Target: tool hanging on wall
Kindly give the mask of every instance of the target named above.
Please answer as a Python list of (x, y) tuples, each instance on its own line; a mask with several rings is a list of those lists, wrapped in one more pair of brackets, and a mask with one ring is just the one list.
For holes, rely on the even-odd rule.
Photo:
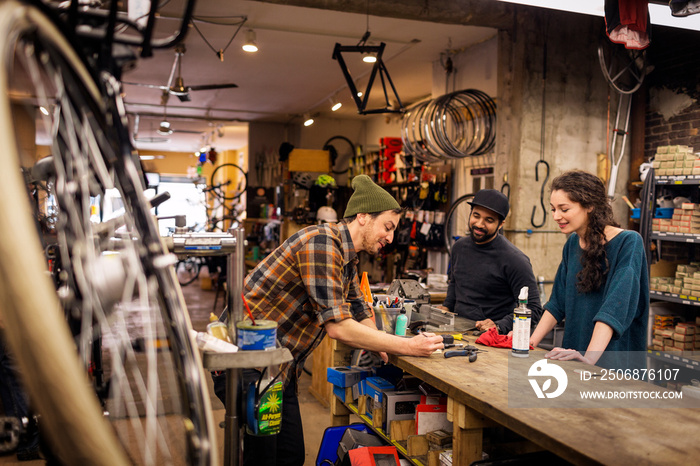
[[(615, 126), (612, 132), (612, 138), (609, 151), (611, 163), (607, 194), (609, 198), (614, 198), (616, 182), (620, 165), (624, 156), (627, 137), (629, 133), (629, 126), (632, 102), (632, 94), (619, 94), (617, 113), (615, 122)], [(624, 127), (620, 127), (620, 121), (624, 111)], [(622, 136), (619, 146), (617, 145), (617, 138), (620, 133)], [(619, 151), (615, 154), (618, 147)]]
[(545, 22), (544, 45), (543, 43), (542, 86), (541, 121), (541, 140), (540, 159), (535, 166), (535, 179), (539, 182), (539, 166), (544, 165), (546, 170), (544, 179), (542, 182), (540, 194), (540, 205), (542, 209), (542, 221), (539, 223), (535, 223), (535, 215), (537, 210), (537, 206), (533, 206), (531, 217), (531, 223), (534, 228), (541, 228), (546, 223), (547, 213), (544, 200), (546, 185), (549, 178), (550, 170), (549, 164), (544, 160), (545, 146), (545, 127), (546, 105), (546, 90), (547, 68), (547, 52), (548, 28)]
[(500, 189), (501, 193), (505, 194), (508, 200), (510, 200), (510, 185), (508, 182), (508, 175), (506, 172), (503, 177), (504, 182), (503, 183)]
[(540, 194), (540, 205), (542, 209), (542, 220), (540, 223), (536, 224), (534, 220), (537, 206), (533, 206), (531, 217), (531, 223), (533, 227), (537, 228), (541, 228), (545, 224), (547, 216), (547, 212), (544, 201), (545, 190), (547, 182), (549, 178), (550, 172), (550, 168), (548, 163), (542, 159), (536, 163), (535, 169), (536, 177), (536, 181), (539, 181), (539, 167), (542, 163), (545, 167), (545, 176), (542, 182)]
[[(611, 163), (607, 194), (610, 198), (614, 197), (616, 183), (619, 167), (624, 155), (629, 126), (632, 103), (632, 96), (641, 86), (646, 74), (646, 54), (644, 50), (628, 50), (624, 46), (613, 43), (604, 36), (598, 47), (598, 57), (602, 73), (610, 86), (619, 96), (616, 119), (609, 151), (609, 159)], [(620, 133), (622, 137), (619, 147), (619, 152), (616, 156), (617, 138)], [(624, 113), (624, 126), (622, 129), (620, 123)]]

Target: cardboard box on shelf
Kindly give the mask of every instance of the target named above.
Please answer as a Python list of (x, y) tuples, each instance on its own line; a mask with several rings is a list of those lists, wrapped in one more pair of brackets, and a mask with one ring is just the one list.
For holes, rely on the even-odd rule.
[[(684, 323), (680, 323), (676, 324), (675, 329), (675, 333), (683, 334), (688, 335), (692, 335), (696, 333), (696, 328), (695, 323), (685, 322)], [(699, 285), (694, 285), (697, 286)]]

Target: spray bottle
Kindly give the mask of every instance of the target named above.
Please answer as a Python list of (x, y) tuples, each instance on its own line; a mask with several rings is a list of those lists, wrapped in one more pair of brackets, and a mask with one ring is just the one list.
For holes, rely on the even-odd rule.
[(513, 336), (512, 345), (512, 356), (519, 357), (529, 357), (529, 347), (531, 320), (531, 310), (527, 307), (528, 299), (528, 287), (525, 286), (521, 288), (518, 298), (519, 305), (514, 310)]

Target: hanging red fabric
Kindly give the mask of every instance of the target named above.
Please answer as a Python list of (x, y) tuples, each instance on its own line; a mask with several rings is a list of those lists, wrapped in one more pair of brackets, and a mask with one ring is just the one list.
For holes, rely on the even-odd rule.
[(649, 46), (651, 41), (648, 7), (648, 0), (605, 0), (605, 12), (606, 32), (609, 39), (613, 42), (624, 45), (627, 49), (643, 49)]

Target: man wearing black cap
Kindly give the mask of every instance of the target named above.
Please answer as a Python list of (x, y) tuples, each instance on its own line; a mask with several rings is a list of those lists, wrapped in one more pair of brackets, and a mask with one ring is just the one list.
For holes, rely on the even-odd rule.
[(454, 245), (452, 251), (447, 295), (443, 305), (449, 310), (469, 319), (476, 321), (476, 327), (480, 330), (487, 330), (495, 326), (500, 334), (507, 334), (513, 329), (513, 310), (517, 304), (517, 299), (520, 289), (524, 286), (528, 287), (528, 308), (532, 310), (533, 327), (542, 314), (542, 310), (536, 283), (529, 258), (499, 233), (509, 212), (508, 198), (498, 190), (484, 189), (478, 192), (470, 203), (472, 207), (468, 227), (471, 235), (459, 239)]
[(246, 277), (244, 284), (245, 297), (256, 320), (273, 320), (278, 323), (277, 338), (280, 345), (288, 348), (295, 360), (282, 369), (280, 379), (285, 382), (282, 412), (282, 429), (278, 435), (267, 437), (256, 437), (246, 434), (244, 441), (244, 465), (303, 465), (305, 457), (301, 419), (296, 393), (296, 381), (306, 358), (326, 334), (351, 346), (378, 352), (386, 362), (386, 353), (420, 356), (430, 356), (435, 350), (443, 348), (442, 337), (427, 332), (412, 338), (403, 338), (378, 331), (372, 319), (372, 309), (363, 299), (357, 273), (358, 251), (374, 254), (391, 242), (400, 219), (401, 208), (393, 196), (376, 184), (367, 175), (358, 175), (352, 181), (354, 192), (349, 201), (342, 222), (310, 226), (294, 234), (267, 257)]

